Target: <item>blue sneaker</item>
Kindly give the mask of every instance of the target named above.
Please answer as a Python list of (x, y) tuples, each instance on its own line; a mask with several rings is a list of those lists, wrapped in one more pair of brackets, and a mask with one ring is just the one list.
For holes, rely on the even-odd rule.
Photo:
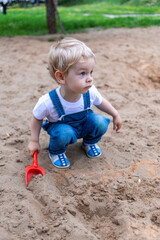
[(65, 153), (60, 154), (56, 155), (49, 153), (49, 156), (53, 165), (58, 168), (63, 168), (61, 169), (66, 168), (68, 168), (70, 165), (70, 163), (65, 154)]
[(101, 150), (97, 144), (88, 144), (82, 143), (82, 148), (83, 148), (85, 152), (88, 157), (98, 157), (102, 154)]

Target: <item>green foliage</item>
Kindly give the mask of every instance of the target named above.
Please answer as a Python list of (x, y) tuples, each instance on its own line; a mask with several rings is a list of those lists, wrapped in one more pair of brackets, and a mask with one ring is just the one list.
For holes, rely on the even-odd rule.
[(96, 0), (98, 1), (94, 0), (66, 0), (68, 1), (64, 0), (60, 0), (58, 1), (59, 5), (68, 6), (76, 5), (85, 4), (91, 4), (97, 2), (103, 2), (106, 0), (98, 0), (100, 1)]
[(160, 0), (120, 0), (121, 5), (122, 4), (125, 4), (138, 7), (139, 6), (160, 6)]
[(64, 0), (59, 0), (59, 5), (62, 6), (70, 6), (86, 4), (100, 3), (111, 4), (118, 5), (125, 4), (135, 6), (160, 6), (160, 0), (66, 0), (68, 1)]

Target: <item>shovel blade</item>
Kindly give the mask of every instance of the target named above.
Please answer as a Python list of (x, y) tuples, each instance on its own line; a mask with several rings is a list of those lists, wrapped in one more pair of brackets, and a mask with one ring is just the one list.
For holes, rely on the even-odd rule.
[(34, 174), (35, 175), (41, 174), (43, 177), (45, 174), (45, 170), (39, 166), (36, 167), (32, 165), (31, 165), (27, 167), (26, 166), (25, 175), (26, 183), (26, 187), (28, 187), (28, 184)]

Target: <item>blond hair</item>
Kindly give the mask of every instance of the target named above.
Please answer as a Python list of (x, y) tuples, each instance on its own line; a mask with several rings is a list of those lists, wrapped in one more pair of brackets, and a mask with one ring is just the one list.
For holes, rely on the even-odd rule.
[(81, 58), (86, 59), (93, 57), (95, 60), (95, 56), (91, 49), (88, 47), (82, 42), (78, 40), (71, 38), (64, 38), (55, 45), (52, 45), (49, 53), (48, 66), (49, 71), (51, 76), (56, 80), (55, 76), (55, 72), (58, 70), (64, 74), (68, 74), (67, 73), (70, 67), (77, 63)]

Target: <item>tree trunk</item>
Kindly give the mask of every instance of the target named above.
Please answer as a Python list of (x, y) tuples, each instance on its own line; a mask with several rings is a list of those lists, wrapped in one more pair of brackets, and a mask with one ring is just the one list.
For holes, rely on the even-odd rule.
[(50, 34), (53, 34), (57, 32), (56, 21), (56, 10), (54, 5), (53, 0), (46, 0), (46, 4), (47, 18), (48, 30)]

